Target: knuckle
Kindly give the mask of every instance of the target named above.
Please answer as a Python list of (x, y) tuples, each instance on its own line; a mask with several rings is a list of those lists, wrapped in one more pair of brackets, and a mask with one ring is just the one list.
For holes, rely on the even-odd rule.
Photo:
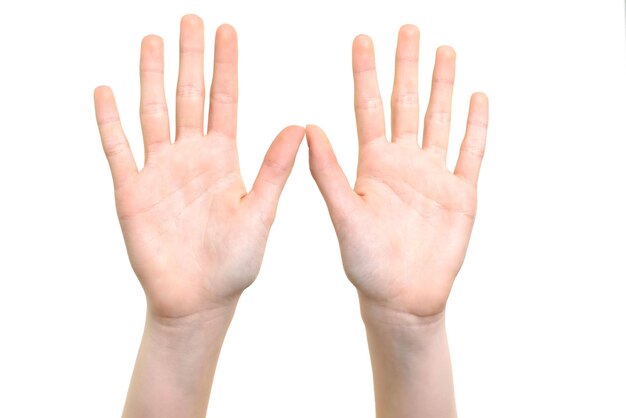
[(438, 111), (432, 111), (428, 112), (426, 117), (427, 121), (434, 122), (440, 124), (449, 124), (451, 121), (451, 115), (450, 111), (445, 110), (442, 110)]
[(474, 119), (469, 119), (466, 125), (479, 128), (485, 128), (485, 130), (488, 126), (488, 122), (484, 120)]
[(97, 122), (98, 126), (102, 128), (103, 127), (108, 126), (106, 125), (116, 124), (120, 122), (119, 116), (115, 115), (110, 115), (108, 116), (100, 116), (97, 118)]
[(396, 60), (396, 65), (415, 66), (419, 65), (419, 58), (417, 55), (411, 54), (407, 54), (403, 55), (397, 54), (396, 57), (395, 62)]
[(204, 51), (203, 47), (194, 47), (186, 46), (181, 48), (180, 47), (179, 53), (184, 56), (189, 55), (203, 55)]
[(463, 152), (476, 158), (481, 159), (484, 157), (485, 152), (485, 148), (473, 142), (469, 142), (467, 143), (462, 145), (461, 150)]
[(105, 154), (108, 159), (113, 159), (127, 152), (128, 147), (125, 141), (121, 141), (117, 140), (118, 141), (107, 141), (103, 143), (103, 149)]
[(392, 97), (392, 105), (400, 107), (409, 107), (413, 108), (418, 106), (419, 102), (419, 98), (417, 93), (413, 92), (407, 92), (403, 93), (398, 93)]
[(156, 64), (157, 65), (150, 63), (145, 63), (140, 67), (140, 72), (146, 75), (149, 74), (154, 74), (159, 76), (163, 76), (164, 74), (164, 70), (160, 65)]
[(275, 159), (267, 156), (264, 160), (264, 164), (274, 175), (281, 176), (289, 172), (290, 168), (285, 164)]
[(203, 97), (205, 93), (204, 86), (188, 83), (190, 84), (182, 84), (177, 87), (177, 93), (176, 93), (178, 97)]
[(361, 98), (355, 101), (355, 108), (358, 110), (378, 110), (382, 108), (382, 102), (380, 96), (370, 97)]
[(237, 104), (238, 100), (238, 94), (236, 93), (227, 92), (211, 91), (210, 100), (216, 103), (222, 104), (229, 105)]
[(432, 81), (433, 85), (453, 86), (454, 84), (454, 78), (446, 77), (434, 77)]
[(353, 74), (358, 77), (363, 76), (368, 76), (374, 74), (375, 76), (376, 72), (376, 67), (374, 66), (365, 66), (367, 67), (357, 68), (353, 69)]
[(140, 111), (140, 115), (159, 115), (167, 113), (167, 105), (163, 102), (153, 102), (149, 103), (142, 103)]

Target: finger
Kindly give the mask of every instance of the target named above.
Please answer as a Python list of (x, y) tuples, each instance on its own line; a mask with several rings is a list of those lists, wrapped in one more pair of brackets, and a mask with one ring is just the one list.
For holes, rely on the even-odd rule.
[(163, 41), (159, 36), (149, 35), (143, 39), (141, 47), (140, 70), (141, 97), (140, 104), (140, 118), (144, 141), (145, 157), (147, 161), (150, 154), (163, 145), (170, 143), (169, 119), (164, 90), (164, 62)]
[(180, 38), (180, 64), (177, 90), (176, 113), (176, 136), (191, 134), (195, 135), (203, 133), (205, 92), (204, 79), (204, 34), (203, 21), (196, 15), (186, 15), (181, 19)]
[(422, 148), (436, 154), (445, 165), (450, 128), (451, 112), (453, 88), (455, 76), (455, 62), (456, 56), (455, 51), (450, 47), (444, 46), (437, 49), (436, 58), (433, 74), (431, 92), (430, 98), (425, 117), (424, 134)]
[(130, 178), (137, 174), (138, 170), (130, 148), (128, 142), (122, 129), (113, 93), (109, 87), (101, 86), (94, 90), (94, 99), (96, 118), (102, 142), (103, 149), (110, 166), (115, 188), (119, 187)]
[(360, 146), (376, 140), (383, 140), (385, 137), (385, 125), (383, 108), (377, 80), (375, 63), (374, 48), (371, 40), (368, 36), (360, 35), (354, 39), (352, 52), (353, 64), (354, 88), (355, 111), (358, 135)]
[(391, 107), (392, 141), (396, 142), (405, 141), (417, 142), (418, 138), (419, 116), (418, 85), (418, 68), (420, 32), (415, 25), (405, 25), (399, 30), (395, 62), (395, 73)]
[(280, 132), (269, 148), (266, 154), (263, 162), (249, 195), (257, 208), (263, 215), (269, 225), (273, 222), (279, 198), (293, 167), (297, 152), (304, 136), (304, 129), (300, 126), (289, 126)]
[(351, 213), (357, 198), (337, 160), (331, 145), (324, 131), (315, 125), (307, 125), (306, 130), (307, 141), (309, 148), (309, 164), (311, 173), (328, 207), (332, 220), (339, 218), (344, 218)]
[(208, 132), (217, 132), (235, 140), (236, 136), (238, 92), (238, 67), (237, 34), (232, 26), (224, 24), (217, 29), (215, 38), (214, 61), (213, 78), (210, 93), (210, 106), (208, 120)]
[(483, 93), (474, 93), (471, 98), (465, 136), (462, 142), (458, 160), (453, 174), (463, 177), (476, 187), (481, 164), (484, 155), (488, 123), (488, 97)]

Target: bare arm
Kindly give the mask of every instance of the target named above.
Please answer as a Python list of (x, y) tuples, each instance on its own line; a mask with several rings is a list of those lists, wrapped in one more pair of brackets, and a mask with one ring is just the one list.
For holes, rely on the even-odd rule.
[(205, 417), (211, 388), (221, 347), (235, 308), (235, 304), (208, 312), (177, 320), (158, 319), (148, 312), (143, 336), (129, 389), (123, 417)]
[(405, 25), (399, 32), (396, 56), (396, 67), (391, 110), (391, 141), (387, 140), (382, 103), (377, 82), (373, 43), (368, 36), (358, 36), (353, 43), (353, 64), (355, 91), (355, 109), (359, 142), (359, 158), (356, 184), (352, 189), (339, 165), (327, 137), (317, 126), (308, 126), (306, 134), (310, 152), (310, 169), (327, 204), (339, 240), (345, 272), (358, 292), (370, 350), (375, 388), (377, 417), (381, 418), (436, 417), (456, 417), (452, 375), (445, 328), (445, 305), (454, 280), (463, 262), (476, 214), (476, 185), (485, 144), (488, 108), (487, 97), (481, 93), (472, 95), (466, 133), (454, 173), (446, 168), (446, 154), (450, 129), (450, 113), (455, 70), (455, 51), (449, 47), (440, 47), (437, 52), (430, 102), (426, 114), (422, 145), (418, 143), (419, 108), (418, 85), (419, 30), (413, 25)]

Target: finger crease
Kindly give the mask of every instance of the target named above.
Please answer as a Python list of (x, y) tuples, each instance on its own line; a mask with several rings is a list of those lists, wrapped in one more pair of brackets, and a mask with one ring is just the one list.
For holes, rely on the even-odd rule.
[(178, 86), (177, 91), (177, 96), (182, 97), (200, 97), (204, 96), (205, 92), (203, 87), (200, 87), (196, 85), (190, 84), (184, 84)]
[(454, 83), (454, 78), (440, 77), (434, 77), (432, 81), (434, 85), (435, 84), (441, 84), (448, 85), (452, 86)]
[(417, 107), (419, 103), (419, 97), (417, 93), (400, 93), (393, 97), (392, 104), (401, 106), (406, 107)]
[(215, 102), (221, 104), (235, 104), (239, 101), (238, 100), (237, 94), (227, 93), (215, 92), (211, 92), (210, 99)]
[(104, 117), (98, 120), (97, 122), (100, 127), (115, 123), (119, 123), (120, 121), (119, 116), (112, 116), (108, 117)]
[(359, 69), (354, 69), (353, 72), (354, 75), (360, 75), (369, 73), (376, 72), (376, 67), (365, 67), (367, 68)]
[(152, 102), (150, 103), (145, 103), (141, 104), (141, 108), (140, 113), (142, 115), (157, 115), (167, 113), (167, 107), (166, 103), (162, 102)]
[(442, 124), (449, 124), (451, 120), (451, 113), (448, 111), (431, 111), (427, 113), (426, 118), (429, 121), (433, 121)]
[(486, 128), (488, 127), (488, 123), (482, 120), (474, 119), (470, 119), (469, 121), (468, 119), (467, 125), (482, 128)]
[(374, 97), (359, 99), (355, 100), (355, 108), (361, 110), (376, 110), (382, 108), (382, 102), (380, 96)]
[(471, 139), (469, 144), (465, 144), (461, 147), (461, 151), (468, 154), (478, 158), (481, 159), (484, 157), (484, 148), (476, 145), (474, 145), (470, 142), (474, 142)]

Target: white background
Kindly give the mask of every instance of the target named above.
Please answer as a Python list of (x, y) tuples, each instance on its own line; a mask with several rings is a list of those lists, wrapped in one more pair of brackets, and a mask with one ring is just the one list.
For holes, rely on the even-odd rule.
[[(352, 104), (351, 41), (359, 32), (371, 35), (375, 41), (382, 95), (390, 98), (397, 28), (404, 23), (416, 23), (422, 31), (421, 90), (425, 109), (435, 49), (444, 43), (454, 46), (458, 55), (449, 167), (453, 167), (463, 132), (469, 96), (474, 91), (486, 91), (491, 99), (491, 121), (479, 188), (479, 208), (470, 247), (448, 304), (448, 326), (459, 413), (461, 417), (626, 417), (626, 219), (624, 159), (626, 152), (626, 57), (623, 1), (318, 1), (307, 4), (295, 1), (71, 1), (3, 2), (0, 9), (0, 417), (111, 417), (120, 415), (143, 327), (145, 303), (142, 290), (130, 268), (116, 216), (109, 170), (101, 148), (93, 111), (92, 91), (100, 83), (113, 86), (124, 126), (139, 163), (142, 151), (139, 118), (139, 45), (144, 34), (157, 33), (165, 39), (168, 100), (173, 114), (179, 22), (184, 13), (196, 13), (205, 19), (207, 42), (207, 84), (210, 79), (213, 33), (219, 23), (229, 22), (238, 29), (240, 44), (240, 104), (238, 141), (244, 178), (250, 186), (271, 139), (286, 124), (316, 123), (325, 128), (350, 179), (354, 180), (357, 146)], [(258, 281), (245, 292), (223, 347), (209, 407), (209, 417), (374, 417), (368, 352), (355, 291), (343, 275), (337, 243), (326, 209), (308, 170), (307, 151), (303, 145), (284, 193)]]

